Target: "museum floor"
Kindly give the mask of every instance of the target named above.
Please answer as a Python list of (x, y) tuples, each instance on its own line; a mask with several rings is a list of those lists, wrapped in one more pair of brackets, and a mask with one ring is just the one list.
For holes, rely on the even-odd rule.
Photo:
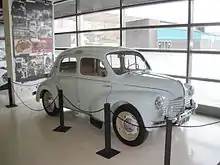
[[(90, 125), (86, 117), (77, 117), (71, 112), (67, 111), (65, 114), (66, 124), (72, 126), (71, 130), (64, 134), (51, 131), (58, 125), (59, 120), (58, 116), (54, 118), (47, 116), (45, 112), (34, 112), (30, 111), (25, 107), (21, 105), (13, 109), (7, 109), (1, 104), (0, 115), (0, 164), (3, 165), (92, 165), (90, 164), (99, 165), (163, 165), (164, 151), (164, 143), (165, 131), (163, 128), (156, 130), (151, 134), (143, 145), (135, 148), (131, 148), (123, 144), (112, 134), (113, 139), (112, 141), (113, 147), (121, 152), (119, 155), (109, 160), (103, 158), (95, 154), (98, 150), (103, 149), (104, 139), (103, 130), (99, 130)], [(174, 128), (173, 132), (172, 151), (172, 165), (216, 165), (220, 160), (220, 125), (198, 128)], [(196, 125), (211, 122), (217, 120), (211, 118), (195, 115), (191, 120), (188, 125)], [(34, 107), (37, 109), (42, 108), (41, 105), (33, 102)]]

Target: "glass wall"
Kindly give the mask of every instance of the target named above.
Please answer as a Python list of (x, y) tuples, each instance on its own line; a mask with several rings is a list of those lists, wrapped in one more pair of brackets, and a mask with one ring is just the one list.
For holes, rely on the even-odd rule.
[(107, 11), (95, 13), (93, 13), (81, 15), (78, 18), (78, 20), (80, 23), (78, 27), (79, 30), (89, 30), (102, 29), (115, 28), (119, 28), (120, 26), (120, 10), (110, 10), (112, 11)]
[[(219, 8), (220, 0), (171, 0), (113, 0), (110, 1), (106, 0), (68, 0), (54, 4), (55, 19), (54, 23), (55, 27), (55, 35), (56, 55), (68, 48), (72, 47), (88, 45), (123, 46), (139, 50), (144, 56), (151, 66), (153, 71), (173, 76), (177, 79), (184, 83), (187, 82), (195, 86), (196, 92), (195, 96), (200, 105), (206, 105), (220, 108), (220, 103), (218, 103), (218, 91), (220, 84), (220, 75), (218, 72), (218, 67), (220, 63), (220, 12)], [(202, 92), (206, 89), (206, 92)]]
[(189, 2), (185, 1), (174, 2), (158, 4), (146, 5), (134, 7), (124, 8), (123, 11), (123, 26), (127, 27), (134, 26), (138, 27), (139, 26), (159, 25), (176, 24), (182, 24), (187, 23), (188, 17), (188, 3)]
[(164, 50), (165, 49), (173, 50), (171, 49), (182, 49), (186, 50), (187, 48), (187, 28), (185, 27), (171, 28), (164, 28), (158, 27), (160, 28), (156, 28), (138, 29), (139, 28), (123, 30), (122, 32), (123, 36), (122, 44), (127, 47), (134, 48), (141, 48), (145, 49), (147, 48), (160, 49)]

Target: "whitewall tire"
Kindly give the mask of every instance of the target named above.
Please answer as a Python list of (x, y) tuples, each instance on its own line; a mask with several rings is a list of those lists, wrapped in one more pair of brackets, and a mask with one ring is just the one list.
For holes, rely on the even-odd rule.
[(53, 98), (52, 94), (48, 91), (44, 91), (42, 95), (42, 100), (43, 106), (48, 115), (53, 116), (57, 116), (59, 112), (59, 109), (57, 108), (54, 100), (56, 98)]
[(120, 141), (127, 145), (132, 146), (132, 147), (137, 146), (143, 143), (146, 139), (148, 135), (148, 131), (144, 128), (144, 123), (140, 114), (136, 109), (136, 108), (131, 105), (128, 104), (120, 106), (114, 113), (113, 116), (113, 128), (117, 137), (118, 137)]

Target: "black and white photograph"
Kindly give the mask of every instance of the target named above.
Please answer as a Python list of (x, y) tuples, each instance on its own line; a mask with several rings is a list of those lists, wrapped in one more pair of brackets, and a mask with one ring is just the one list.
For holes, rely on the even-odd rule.
[(36, 80), (44, 77), (44, 75), (49, 73), (53, 63), (53, 41), (52, 18), (52, 6), (51, 2), (47, 1), (35, 1), (17, 0), (13, 0), (11, 8), (12, 19), (13, 31), (14, 55), (15, 66), (16, 74), (16, 81), (20, 82), (24, 82)]

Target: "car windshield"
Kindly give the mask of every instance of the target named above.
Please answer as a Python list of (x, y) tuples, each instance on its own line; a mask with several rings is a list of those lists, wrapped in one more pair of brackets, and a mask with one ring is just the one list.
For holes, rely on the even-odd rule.
[(107, 59), (114, 72), (118, 75), (121, 75), (128, 72), (135, 71), (141, 71), (150, 70), (150, 66), (148, 64), (145, 60), (143, 56), (139, 53), (134, 51), (119, 51), (121, 52), (116, 52), (107, 54)]

